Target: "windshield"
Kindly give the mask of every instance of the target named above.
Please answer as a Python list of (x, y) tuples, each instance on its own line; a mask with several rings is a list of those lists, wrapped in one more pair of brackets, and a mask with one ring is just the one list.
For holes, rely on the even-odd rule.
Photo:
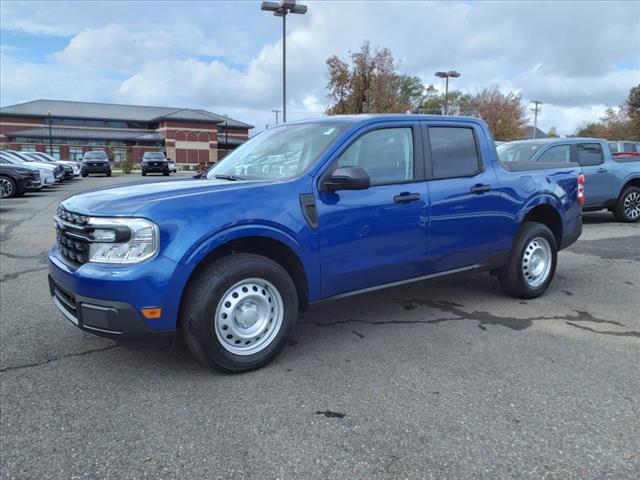
[(266, 130), (251, 139), (233, 151), (219, 163), (210, 169), (207, 175), (207, 179), (213, 179), (217, 176), (227, 176), (243, 179), (267, 179), (280, 180), (294, 177), (304, 172), (337, 137), (348, 125), (341, 124), (317, 123), (315, 124), (301, 124), (285, 125)]
[(105, 159), (106, 161), (107, 157), (106, 152), (100, 151), (91, 151), (85, 153), (84, 156), (85, 159)]
[(500, 162), (522, 162), (531, 160), (533, 156), (542, 146), (541, 144), (527, 143), (507, 143), (496, 146)]
[(145, 152), (143, 155), (143, 159), (152, 159), (156, 160), (160, 159), (164, 160), (165, 158), (164, 154), (161, 152)]

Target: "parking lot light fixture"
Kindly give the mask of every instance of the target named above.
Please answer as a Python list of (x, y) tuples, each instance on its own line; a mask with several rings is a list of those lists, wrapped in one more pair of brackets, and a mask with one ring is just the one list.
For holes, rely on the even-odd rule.
[(308, 7), (305, 5), (299, 4), (294, 0), (281, 0), (280, 2), (264, 1), (261, 5), (261, 10), (271, 12), (277, 17), (282, 17), (282, 25), (283, 67), (282, 71), (283, 77), (283, 107), (282, 111), (283, 115), (283, 122), (286, 122), (286, 17), (289, 13), (296, 14), (303, 14), (307, 13)]
[(444, 116), (448, 114), (448, 85), (450, 77), (455, 78), (462, 76), (459, 72), (452, 70), (447, 72), (441, 71), (436, 72), (435, 75), (437, 77), (446, 79), (445, 88)]

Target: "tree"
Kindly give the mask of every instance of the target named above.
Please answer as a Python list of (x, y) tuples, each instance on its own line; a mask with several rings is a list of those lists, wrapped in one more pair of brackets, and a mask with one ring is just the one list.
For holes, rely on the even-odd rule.
[(419, 78), (397, 74), (398, 65), (389, 49), (383, 48), (372, 51), (369, 42), (364, 41), (359, 52), (349, 52), (350, 63), (334, 55), (327, 59), (328, 79), (327, 87), (329, 91), (328, 97), (335, 103), (327, 109), (327, 114), (368, 113), (395, 113), (405, 112), (416, 107), (424, 88)]
[(557, 130), (555, 126), (552, 126), (548, 131), (546, 134), (548, 138), (558, 138), (559, 136), (557, 132)]
[(609, 140), (640, 140), (640, 84), (631, 88), (627, 99), (623, 104), (616, 108), (608, 106), (599, 122), (592, 122), (584, 124), (578, 128), (574, 135), (579, 136), (602, 138)]
[(461, 103), (460, 107), (464, 114), (480, 117), (487, 123), (493, 134), (495, 140), (500, 141), (508, 141), (521, 139), (526, 125), (526, 118), (525, 111), (520, 95), (513, 92), (504, 95), (497, 86), (493, 86), (467, 98)]

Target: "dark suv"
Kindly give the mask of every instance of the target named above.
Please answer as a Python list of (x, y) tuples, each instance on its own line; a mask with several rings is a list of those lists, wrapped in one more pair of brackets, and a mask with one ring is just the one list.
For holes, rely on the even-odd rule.
[(93, 151), (86, 152), (83, 157), (81, 172), (82, 177), (85, 177), (90, 174), (95, 173), (101, 173), (109, 177), (111, 176), (111, 168), (108, 156), (104, 150), (91, 150)]
[(141, 175), (146, 177), (147, 173), (161, 173), (167, 177), (170, 173), (169, 163), (167, 160), (163, 152), (144, 152), (141, 163)]

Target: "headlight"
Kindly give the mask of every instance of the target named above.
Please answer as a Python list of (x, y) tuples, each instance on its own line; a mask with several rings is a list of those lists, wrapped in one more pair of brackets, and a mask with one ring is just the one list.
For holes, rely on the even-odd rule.
[(148, 220), (139, 218), (89, 218), (88, 225), (92, 228), (89, 258), (89, 262), (106, 263), (129, 264), (141, 262), (152, 257), (157, 253), (159, 246), (159, 230), (156, 224)]

